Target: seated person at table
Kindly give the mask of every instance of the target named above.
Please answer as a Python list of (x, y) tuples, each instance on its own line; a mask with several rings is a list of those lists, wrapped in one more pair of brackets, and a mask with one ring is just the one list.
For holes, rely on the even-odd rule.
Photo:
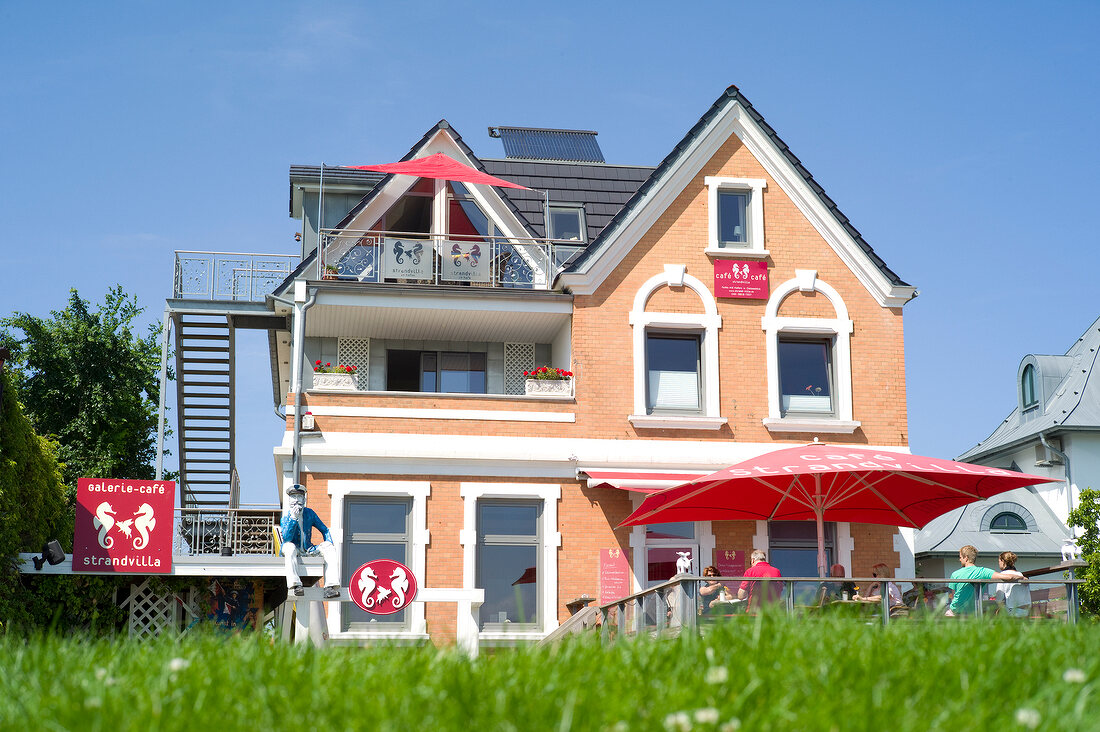
[[(830, 582), (824, 583), (824, 601), (848, 600), (856, 595), (856, 587), (854, 583), (850, 582)], [(831, 566), (829, 573), (829, 577), (836, 578), (842, 578), (846, 576), (845, 568), (842, 564), (838, 563)]]
[[(1020, 578), (1019, 573), (1011, 574), (1003, 572), (997, 572), (985, 567), (976, 566), (975, 562), (978, 554), (977, 549), (971, 545), (966, 545), (959, 549), (959, 561), (962, 567), (951, 574), (951, 579), (991, 579), (1003, 582), (1017, 582)], [(949, 584), (953, 597), (945, 613), (949, 617), (973, 613), (975, 609), (975, 583), (959, 582)]]
[[(871, 583), (868, 587), (865, 594), (857, 594), (854, 599), (864, 602), (873, 603), (882, 601), (883, 585), (885, 583), (890, 607), (904, 604), (900, 590), (894, 582), (884, 582), (880, 580)], [(890, 568), (884, 563), (878, 563), (872, 567), (871, 574), (875, 578), (887, 578), (891, 576)]]
[[(781, 582), (765, 582), (766, 589), (759, 587), (761, 580), (751, 580), (745, 579), (741, 584), (738, 591), (738, 599), (747, 599), (747, 611), (751, 613), (757, 611), (763, 602), (774, 602), (781, 596), (783, 587)], [(749, 577), (776, 578), (781, 577), (780, 571), (766, 561), (766, 554), (761, 550), (754, 550), (751, 555), (752, 566), (744, 572), (744, 576)]]
[[(1009, 615), (1015, 617), (1028, 617), (1030, 610), (1031, 599), (1029, 587), (1017, 582), (997, 584), (994, 592), (993, 599), (1004, 606), (1004, 611)], [(1023, 574), (1016, 570), (1015, 563), (1018, 557), (1014, 552), (1006, 551), (999, 554), (998, 561), (1001, 572), (1022, 578)]]
[[(728, 593), (724, 585), (715, 580), (707, 580), (702, 583), (699, 590), (703, 606), (703, 613), (707, 613), (713, 603), (725, 597)], [(705, 568), (703, 572), (703, 578), (709, 578), (719, 577), (717, 566), (711, 565)]]

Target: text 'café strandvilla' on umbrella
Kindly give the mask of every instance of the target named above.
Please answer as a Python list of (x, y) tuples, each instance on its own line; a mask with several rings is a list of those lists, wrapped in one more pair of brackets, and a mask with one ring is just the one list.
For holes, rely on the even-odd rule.
[[(203, 442), (189, 440), (187, 376), (190, 336), (248, 327), (268, 330), (273, 400), (287, 415), (285, 437), (273, 447), (280, 503), (293, 483), (305, 486), (308, 507), (330, 528), (336, 549), (333, 573), (343, 587), (366, 560), (389, 558), (410, 568), (421, 588), (483, 589), (473, 631), (480, 646), (541, 640), (569, 616), (568, 603), (585, 595), (607, 602), (671, 578), (680, 552), (690, 552), (694, 574), (712, 563), (726, 576), (743, 574), (752, 550), (761, 548), (786, 576), (817, 575), (819, 531), (815, 520), (684, 520), (617, 528), (656, 489), (675, 486), (759, 455), (819, 440), (835, 446), (838, 463), (874, 459), (875, 450), (908, 451), (902, 307), (917, 294), (876, 252), (742, 92), (730, 86), (655, 166), (604, 161), (594, 131), (490, 127), (490, 139), (466, 140), (444, 120), (413, 136), (407, 153), (393, 141), (404, 167), (291, 166), (290, 211), (304, 222), (287, 270), (264, 279), (257, 261), (238, 254), (238, 278), (217, 271), (219, 257), (180, 252), (170, 311), (180, 383), (180, 495), (184, 508), (235, 509), (236, 485), (223, 489), (199, 469)], [(329, 604), (323, 619), (330, 641), (368, 642), (373, 638), (448, 643), (457, 636), (454, 606), (425, 602), (380, 619), (347, 602)], [(912, 531), (858, 520), (825, 520), (820, 529), (825, 560), (861, 577), (882, 561), (898, 576), (914, 576)], [(314, 373), (326, 364), (352, 366), (353, 375)]]

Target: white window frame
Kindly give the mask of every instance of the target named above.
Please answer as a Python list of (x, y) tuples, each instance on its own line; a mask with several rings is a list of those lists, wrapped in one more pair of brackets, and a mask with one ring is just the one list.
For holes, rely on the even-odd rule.
[[(718, 344), (718, 332), (722, 324), (714, 299), (706, 285), (698, 279), (686, 273), (686, 265), (665, 265), (664, 272), (650, 278), (636, 292), (629, 320), (633, 330), (634, 412), (627, 418), (637, 428), (712, 430), (720, 429), (728, 420), (720, 415), (720, 390)], [(689, 415), (661, 414), (647, 414), (648, 367), (646, 356), (647, 333), (651, 331), (663, 331), (669, 333), (702, 333), (700, 358), (703, 390), (700, 413)], [(646, 304), (651, 295), (661, 287), (687, 287), (697, 294), (703, 305), (704, 313), (678, 313), (646, 312)]]
[[(770, 432), (796, 432), (850, 434), (860, 427), (860, 422), (853, 420), (853, 409), (850, 340), (854, 326), (842, 297), (832, 286), (817, 278), (817, 270), (795, 270), (796, 277), (776, 287), (769, 298), (762, 321), (766, 342), (769, 416), (762, 421)], [(781, 409), (778, 346), (780, 335), (831, 339), (833, 343), (834, 367), (834, 417), (815, 417), (800, 415), (783, 417)], [(779, 317), (778, 312), (783, 301), (796, 291), (805, 292), (820, 292), (833, 306), (836, 318)]]
[(477, 508), (479, 499), (542, 499), (540, 532), (542, 539), (540, 560), (541, 583), (539, 601), (539, 615), (543, 624), (540, 629), (509, 632), (478, 630), (479, 642), (502, 643), (539, 640), (558, 627), (558, 577), (557, 554), (562, 542), (561, 533), (557, 531), (557, 506), (561, 496), (561, 486), (556, 484), (484, 483), (460, 483), (460, 494), (463, 500), (463, 527), (460, 531), (459, 540), (463, 547), (463, 589), (476, 589)]
[[(628, 541), (633, 553), (633, 576), (634, 592), (640, 592), (646, 588), (648, 573), (648, 548), (689, 543), (698, 546), (698, 556), (692, 556), (693, 567), (701, 575), (702, 569), (715, 562), (716, 541), (711, 521), (694, 521), (695, 538), (691, 540), (663, 539), (648, 539), (645, 525), (633, 526)], [(646, 494), (632, 492), (631, 497), (633, 510), (638, 510)]]
[[(763, 179), (735, 178), (731, 177), (705, 176), (704, 181), (708, 189), (708, 239), (705, 253), (711, 256), (720, 257), (763, 258), (770, 255), (765, 246), (763, 202), (763, 192), (767, 186), (767, 181)], [(719, 240), (718, 221), (718, 196), (721, 191), (747, 192), (749, 196), (747, 211), (747, 234), (745, 247), (722, 247)]]
[[(426, 503), (431, 491), (430, 482), (420, 481), (328, 480), (328, 493), (331, 499), (332, 512), (330, 529), (335, 543), (342, 548), (344, 533), (345, 500), (349, 497), (387, 497), (411, 499), (409, 565), (420, 588), (425, 587), (426, 551), (430, 538), (426, 517)], [(342, 631), (343, 603), (330, 603), (327, 622), (329, 637), (335, 641), (378, 639), (420, 641), (428, 639), (425, 616), (425, 603), (413, 601), (408, 608), (408, 628), (400, 631), (381, 627), (377, 630), (361, 629)], [(343, 550), (337, 552), (336, 576), (344, 577)]]
[(583, 204), (567, 204), (551, 202), (548, 207), (547, 212), (549, 216), (545, 229), (547, 233), (547, 238), (563, 244), (567, 244), (575, 240), (560, 239), (556, 236), (557, 232), (553, 232), (554, 236), (551, 236), (552, 215), (555, 209), (567, 210), (572, 211), (577, 213), (578, 223), (578, 232), (581, 236), (576, 242), (578, 245), (587, 243), (586, 214)]

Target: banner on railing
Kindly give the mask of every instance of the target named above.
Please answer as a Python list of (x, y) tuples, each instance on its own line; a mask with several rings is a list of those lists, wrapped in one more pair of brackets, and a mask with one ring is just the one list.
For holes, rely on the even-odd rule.
[(475, 242), (461, 242), (447, 241), (448, 250), (442, 261), (441, 279), (445, 281), (458, 282), (469, 282), (488, 283), (490, 279), (490, 267), (491, 257), (488, 257), (490, 244)]
[(626, 556), (620, 548), (600, 549), (600, 593), (599, 600), (600, 604), (609, 603), (631, 594), (631, 579), (629, 563)]
[(80, 478), (78, 484), (72, 564), (73, 573), (109, 573), (134, 574), (170, 573), (172, 565), (173, 515), (175, 500), (175, 483), (170, 481)]
[(433, 276), (433, 266), (434, 252), (431, 242), (412, 239), (385, 238), (383, 242), (383, 274), (385, 278), (396, 279), (431, 280)]

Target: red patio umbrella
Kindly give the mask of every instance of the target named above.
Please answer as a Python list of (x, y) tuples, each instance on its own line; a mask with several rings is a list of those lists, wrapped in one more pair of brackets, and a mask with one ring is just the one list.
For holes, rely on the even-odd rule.
[(428, 156), (395, 163), (361, 166), (344, 166), (350, 168), (378, 172), (415, 176), (425, 178), (440, 179), (519, 189), (532, 190), (526, 187), (488, 174), (459, 162), (441, 152)]
[(815, 520), (817, 524), (819, 574), (825, 575), (824, 520), (921, 528), (934, 518), (958, 507), (1016, 488), (1053, 480), (1007, 470), (883, 450), (815, 443), (766, 453), (704, 477), (652, 494), (620, 526), (695, 520)]

